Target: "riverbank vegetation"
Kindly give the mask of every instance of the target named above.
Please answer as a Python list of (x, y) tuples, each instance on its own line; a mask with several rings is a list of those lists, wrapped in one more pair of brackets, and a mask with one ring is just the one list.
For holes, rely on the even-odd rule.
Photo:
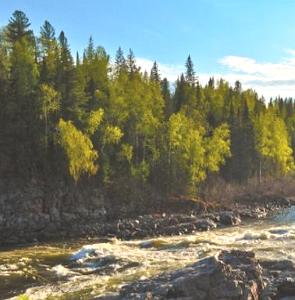
[(152, 196), (151, 192), (161, 195), (182, 194), (196, 196), (204, 185), (217, 176), (226, 182), (243, 184), (254, 178), (259, 182), (264, 177), (279, 177), (294, 173), (295, 127), (295, 102), (292, 98), (284, 99), (277, 97), (268, 103), (253, 90), (243, 90), (238, 80), (233, 87), (221, 79), (211, 78), (203, 87), (199, 82), (190, 56), (185, 60), (186, 71), (173, 83), (162, 77), (156, 61), (149, 73), (142, 71), (136, 64), (136, 59), (131, 49), (125, 56), (121, 47), (112, 59), (103, 47), (95, 45), (91, 37), (84, 52), (72, 55), (68, 41), (63, 31), (57, 34), (49, 22), (45, 21), (38, 36), (32, 32), (28, 18), (22, 11), (15, 11), (8, 23), (0, 32), (0, 175), (7, 180), (18, 178), (45, 180), (58, 179), (66, 181), (86, 184), (89, 180), (107, 193), (129, 199), (136, 193), (135, 199), (141, 194)]

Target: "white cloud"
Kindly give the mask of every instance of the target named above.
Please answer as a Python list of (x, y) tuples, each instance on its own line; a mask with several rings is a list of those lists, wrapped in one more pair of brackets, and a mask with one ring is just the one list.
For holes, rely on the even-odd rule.
[[(206, 84), (210, 77), (214, 76), (215, 79), (223, 78), (232, 85), (237, 79), (241, 82), (244, 89), (253, 88), (261, 97), (262, 95), (267, 99), (278, 96), (285, 97), (295, 97), (295, 50), (287, 48), (286, 53), (288, 56), (282, 58), (280, 62), (276, 63), (268, 62), (259, 62), (252, 58), (237, 56), (227, 56), (218, 61), (218, 62), (226, 68), (226, 72), (212, 74), (202, 73), (197, 74), (201, 84)], [(181, 73), (185, 71), (184, 65), (170, 65), (158, 63), (159, 70), (162, 78), (166, 77), (170, 82), (174, 82)], [(141, 68), (143, 72), (145, 70), (149, 73), (153, 63), (151, 60), (143, 58), (137, 58), (137, 63)]]
[[(265, 62), (258, 62), (252, 58), (235, 56), (227, 56), (220, 60), (219, 63), (228, 68), (229, 72), (233, 72), (230, 76), (234, 75), (238, 81), (239, 79), (245, 88), (254, 88), (260, 95), (264, 95), (267, 98), (274, 97), (279, 95), (283, 97), (295, 97), (295, 50), (289, 49), (285, 52), (289, 55), (281, 59), (281, 61), (277, 63)], [(230, 74), (225, 73), (225, 80)]]

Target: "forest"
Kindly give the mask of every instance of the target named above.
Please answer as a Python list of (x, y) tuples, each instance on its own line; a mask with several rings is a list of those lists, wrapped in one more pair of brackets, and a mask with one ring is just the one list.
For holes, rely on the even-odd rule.
[(268, 176), (276, 177), (292, 175), (294, 171), (295, 135), (295, 102), (293, 98), (283, 99), (279, 97), (266, 101), (253, 90), (244, 90), (238, 80), (233, 86), (221, 79), (211, 78), (206, 85), (201, 86), (190, 55), (186, 61), (184, 74), (180, 74), (175, 83), (162, 77), (156, 61), (149, 73), (138, 68), (132, 49), (125, 53), (120, 47), (112, 59), (102, 46), (96, 46), (91, 36), (83, 53), (72, 54), (65, 32), (56, 33), (53, 26), (46, 20), (36, 36), (30, 28), (30, 22), (24, 12), (15, 11), (7, 24), (0, 32), (0, 177), (8, 181), (18, 178), (28, 182), (34, 178), (45, 181), (56, 179), (75, 184), (93, 182), (100, 188), (107, 191), (120, 191), (121, 195), (151, 191), (166, 196), (171, 194), (198, 195), (201, 187), (212, 177), (218, 177), (227, 182), (237, 182), (242, 184), (253, 178), (257, 178), (257, 182)]

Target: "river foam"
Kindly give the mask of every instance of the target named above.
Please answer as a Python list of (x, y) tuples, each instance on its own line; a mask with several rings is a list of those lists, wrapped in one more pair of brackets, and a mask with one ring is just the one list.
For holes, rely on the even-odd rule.
[[(181, 268), (207, 256), (215, 255), (218, 251), (236, 249), (254, 251), (258, 259), (283, 260), (289, 260), (295, 262), (295, 229), (294, 208), (272, 219), (247, 224), (188, 235), (155, 238), (131, 241), (122, 241), (114, 239), (81, 246), (73, 250), (68, 249), (68, 256), (55, 262), (44, 257), (38, 262), (33, 259), (42, 257), (44, 250), (37, 247), (10, 254), (15, 260), (7, 261), (6, 265), (14, 266), (18, 256), (26, 257), (27, 253), (33, 252), (28, 261), (35, 269), (35, 273), (40, 276), (45, 274), (47, 282), (38, 279), (32, 282), (36, 287), (27, 289), (26, 293), (32, 299), (42, 300), (48, 297), (71, 299), (78, 295), (87, 299), (100, 295), (115, 292), (124, 285), (138, 280), (152, 277), (166, 271), (170, 271)], [(0, 276), (7, 276), (7, 268), (1, 267)], [(46, 276), (45, 270), (49, 270)], [(288, 219), (286, 223), (284, 216)]]

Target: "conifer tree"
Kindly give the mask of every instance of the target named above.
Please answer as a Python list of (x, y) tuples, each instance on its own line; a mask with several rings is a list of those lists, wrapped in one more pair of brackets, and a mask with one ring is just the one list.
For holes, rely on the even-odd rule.
[(57, 56), (59, 55), (58, 51), (57, 42), (55, 36), (55, 31), (52, 25), (46, 20), (44, 24), (41, 28), (39, 41), (42, 61), (41, 60), (40, 75), (41, 82), (46, 83), (53, 85), (56, 85), (57, 69), (57, 65), (59, 57)]
[(156, 64), (156, 60), (153, 64), (150, 74), (150, 79), (155, 82), (158, 83), (160, 83), (160, 76), (157, 63)]
[(182, 106), (185, 102), (185, 86), (186, 84), (185, 79), (183, 74), (181, 74), (180, 78), (177, 79), (176, 83), (176, 87), (174, 97), (174, 112), (178, 112), (180, 110)]
[(114, 72), (116, 76), (118, 76), (122, 73), (127, 71), (127, 67), (126, 60), (124, 56), (124, 53), (121, 47), (119, 47), (116, 53), (115, 60), (115, 65)]
[(169, 84), (169, 80), (168, 82), (167, 78), (164, 78), (161, 82), (161, 87), (162, 95), (164, 100), (165, 106), (165, 111), (164, 109), (165, 117), (167, 118), (171, 117), (170, 116), (173, 112), (173, 105), (171, 97), (170, 89)]
[(15, 11), (7, 26), (0, 33), (0, 176), (7, 176), (7, 172), (14, 176), (50, 178), (49, 173), (65, 176), (69, 173), (76, 181), (84, 174), (96, 176), (95, 181), (110, 190), (119, 182), (125, 182), (120, 186), (133, 191), (134, 185), (140, 185), (140, 191), (150, 188), (158, 192), (171, 193), (178, 192), (195, 194), (210, 173), (216, 172), (228, 182), (237, 181), (243, 183), (256, 174), (276, 176), (284, 174), (294, 174), (295, 142), (295, 104), (293, 99), (279, 97), (272, 99), (269, 104), (253, 90), (244, 90), (238, 80), (233, 86), (221, 79), (210, 78), (208, 84), (203, 87), (197, 80), (190, 55), (185, 62), (186, 71), (178, 77), (174, 89), (169, 87), (169, 81), (165, 78), (161, 80), (157, 63), (153, 64), (150, 74), (141, 72), (131, 49), (126, 59), (121, 48), (117, 51), (112, 71), (109, 56), (103, 47), (96, 47), (91, 36), (81, 59), (77, 52), (75, 62), (63, 30), (56, 39), (54, 27), (46, 20), (42, 26), (38, 37), (34, 36), (28, 19), (22, 11)]
[(75, 75), (73, 60), (68, 43), (67, 38), (62, 30), (58, 39), (59, 57), (57, 65), (57, 77), (56, 82), (57, 90), (61, 95), (61, 112), (63, 117), (67, 119), (70, 118), (73, 113), (74, 105), (73, 101), (74, 99), (73, 94)]
[(28, 39), (26, 40), (32, 42), (33, 38), (33, 34), (32, 30), (29, 29), (30, 25), (29, 20), (23, 11), (16, 10), (13, 14), (9, 21), (9, 23), (7, 26), (7, 36), (9, 41), (13, 44), (23, 38), (24, 38)]
[(130, 48), (128, 54), (126, 63), (127, 65), (127, 69), (130, 76), (134, 75), (134, 73), (138, 70), (135, 63), (135, 57), (133, 52)]
[(194, 68), (192, 60), (190, 54), (188, 57), (185, 65), (186, 67), (185, 79), (188, 84), (192, 86), (194, 86), (196, 82), (196, 80)]

